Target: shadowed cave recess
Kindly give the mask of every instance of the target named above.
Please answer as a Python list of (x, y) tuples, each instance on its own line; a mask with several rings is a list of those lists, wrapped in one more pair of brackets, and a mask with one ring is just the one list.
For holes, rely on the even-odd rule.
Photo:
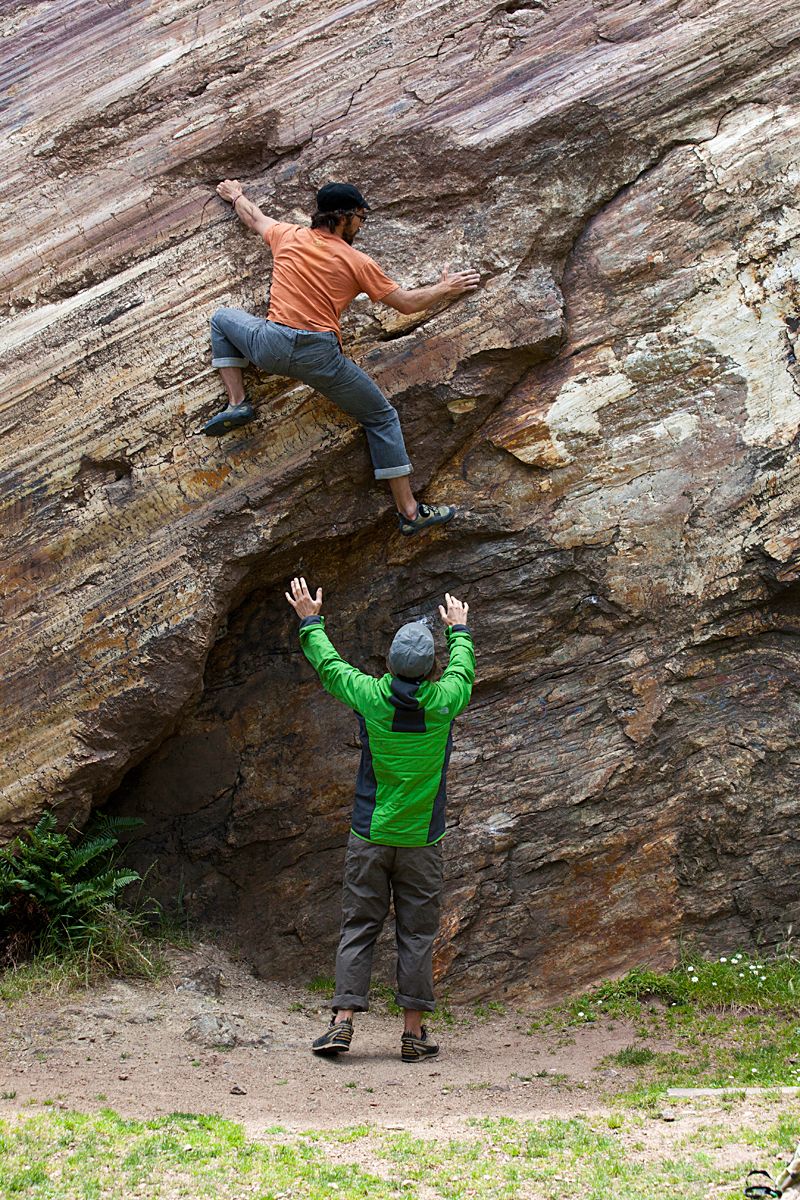
[[(253, 574), (208, 659), (201, 697), (174, 735), (124, 780), (108, 807), (145, 819), (144, 835), (133, 847), (137, 867), (154, 866), (147, 885), (169, 908), (179, 895), (188, 915), (240, 949), (266, 978), (307, 979), (330, 972), (338, 934), (340, 878), (358, 756), (355, 719), (322, 691), (298, 647), (295, 618), (282, 594), (295, 568), (324, 586), (327, 627), (341, 653), (367, 671), (380, 675), (394, 628), (420, 614), (432, 616), (445, 589), (469, 597), (478, 657), (478, 680), (472, 704), (457, 723), (450, 775), (445, 907), (436, 960), (438, 975), (454, 1000), (505, 997), (552, 999), (640, 963), (663, 966), (675, 960), (681, 942), (709, 950), (779, 943), (800, 913), (796, 897), (800, 844), (793, 818), (800, 773), (797, 751), (800, 598), (795, 585), (785, 590), (762, 578), (746, 599), (726, 596), (726, 609), (696, 614), (698, 621), (734, 625), (742, 631), (685, 646), (664, 612), (636, 622), (603, 597), (604, 547), (555, 552), (533, 529), (464, 530), (457, 522), (443, 535), (409, 547), (365, 534), (340, 543), (313, 543)], [(494, 452), (472, 467), (475, 478), (506, 473), (506, 486), (525, 487), (518, 464)], [(391, 979), (391, 948), (387, 930), (379, 945), (378, 974)], [(644, 673), (630, 665), (646, 653), (651, 664)]]

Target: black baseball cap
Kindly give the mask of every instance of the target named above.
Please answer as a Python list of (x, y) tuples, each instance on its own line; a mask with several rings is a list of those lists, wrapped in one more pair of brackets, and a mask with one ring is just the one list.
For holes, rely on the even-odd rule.
[(321, 212), (345, 211), (357, 208), (369, 209), (369, 205), (355, 186), (347, 183), (328, 183), (318, 190), (316, 198), (317, 210)]

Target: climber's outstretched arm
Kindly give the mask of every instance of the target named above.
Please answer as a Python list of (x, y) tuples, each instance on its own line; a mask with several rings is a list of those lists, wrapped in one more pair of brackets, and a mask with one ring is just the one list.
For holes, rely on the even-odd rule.
[(226, 179), (217, 185), (217, 192), (225, 200), (232, 204), (240, 220), (248, 227), (263, 237), (266, 230), (277, 222), (262, 212), (255, 203), (247, 199), (244, 195), (242, 186), (238, 180), (230, 180)]
[(480, 282), (480, 276), (475, 270), (469, 270), (451, 274), (447, 265), (439, 281), (435, 284), (425, 287), (410, 289), (399, 288), (384, 297), (382, 302), (405, 314), (422, 311), (441, 301), (453, 299), (465, 293), (476, 290)]

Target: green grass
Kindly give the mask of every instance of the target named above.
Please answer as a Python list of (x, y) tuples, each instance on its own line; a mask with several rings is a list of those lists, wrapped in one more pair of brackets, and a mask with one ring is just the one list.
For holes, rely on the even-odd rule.
[(161, 943), (139, 935), (136, 942), (130, 941), (120, 953), (111, 958), (94, 947), (89, 954), (82, 950), (63, 953), (42, 953), (17, 967), (9, 967), (0, 974), (0, 1000), (12, 1004), (30, 995), (72, 991), (87, 988), (109, 978), (120, 977), (156, 980), (165, 978), (169, 972), (169, 965)]
[(385, 1007), (385, 1011), (390, 1015), (395, 1016), (400, 1016), (404, 1010), (395, 1003), (395, 990), (391, 985), (384, 983), (376, 983), (371, 986), (370, 993), (370, 999), (373, 1004), (377, 1001)]
[(611, 1061), (620, 1066), (626, 1067), (635, 1066), (641, 1066), (652, 1062), (656, 1057), (655, 1053), (648, 1047), (644, 1047), (628, 1046), (611, 1057)]
[(96, 985), (110, 978), (134, 978), (153, 982), (166, 977), (171, 970), (166, 952), (169, 947), (186, 948), (193, 942), (186, 928), (175, 925), (153, 905), (140, 904), (137, 909), (109, 909), (98, 918), (95, 936), (83, 946), (70, 949), (58, 948), (42, 949), (26, 961), (0, 971), (0, 999), (10, 1004), (34, 994), (64, 993)]
[(652, 1107), (669, 1087), (800, 1086), (800, 962), (788, 950), (771, 958), (752, 959), (738, 951), (709, 961), (693, 955), (665, 974), (639, 967), (617, 980), (604, 983), (591, 992), (540, 1015), (530, 1026), (529, 1033), (556, 1035), (558, 1045), (574, 1039), (577, 1028), (601, 1022), (611, 1030), (622, 1022), (632, 1024), (636, 1041), (605, 1060), (601, 1067), (636, 1069), (638, 1080), (624, 1095), (627, 1102)]
[(126, 1120), (107, 1110), (94, 1116), (46, 1113), (13, 1121), (0, 1122), (0, 1195), (35, 1200), (119, 1200), (137, 1191), (152, 1200), (162, 1197), (214, 1197), (220, 1200), (240, 1200), (247, 1195), (264, 1200), (281, 1196), (311, 1200), (327, 1200), (334, 1195), (380, 1199), (396, 1196), (396, 1189), (357, 1167), (329, 1162), (316, 1146), (289, 1142), (275, 1134), (263, 1143), (248, 1140), (239, 1126), (217, 1117), (179, 1114), (146, 1122)]
[[(504, 1200), (533, 1195), (551, 1200), (653, 1200), (679, 1196), (683, 1200), (705, 1200), (711, 1187), (741, 1185), (747, 1170), (767, 1164), (775, 1173), (791, 1153), (800, 1135), (800, 1118), (787, 1112), (776, 1121), (755, 1127), (734, 1122), (700, 1127), (697, 1136), (682, 1136), (676, 1127), (675, 1145), (665, 1153), (660, 1140), (649, 1155), (641, 1150), (641, 1121), (618, 1112), (608, 1117), (551, 1118), (535, 1122), (505, 1118), (471, 1121), (476, 1136), (447, 1141), (437, 1141), (405, 1135), (383, 1137), (380, 1153), (391, 1162), (395, 1174), (421, 1186), (427, 1184), (441, 1200), (466, 1200), (471, 1197)], [(753, 1158), (748, 1166), (724, 1164), (724, 1156), (713, 1152), (734, 1140), (753, 1148)]]
[[(216, 1198), (220, 1200), (295, 1200), (329, 1200), (337, 1195), (352, 1200), (512, 1200), (530, 1196), (542, 1200), (662, 1200), (666, 1197), (701, 1200), (714, 1193), (737, 1194), (750, 1167), (766, 1167), (776, 1174), (800, 1137), (800, 1117), (787, 1110), (770, 1119), (709, 1121), (688, 1135), (672, 1125), (673, 1143), (665, 1150), (660, 1138), (647, 1150), (648, 1123), (630, 1113), (523, 1121), (509, 1118), (474, 1120), (459, 1138), (419, 1137), (361, 1126), (293, 1135), (276, 1126), (265, 1131), (260, 1140), (247, 1139), (240, 1126), (218, 1117), (178, 1114), (149, 1121), (125, 1120), (109, 1110), (90, 1116), (49, 1110), (0, 1122), (0, 1194), (12, 1200), (116, 1200), (136, 1194), (157, 1200)], [(725, 1147), (733, 1141), (752, 1152), (746, 1161), (726, 1162)]]
[(656, 1051), (645, 1045), (628, 1047), (608, 1060), (616, 1065), (641, 1068), (641, 1081), (660, 1086), (662, 1090), (669, 1087), (800, 1086), (800, 1027), (797, 1017), (774, 1014), (697, 1013), (685, 1007), (651, 1019), (650, 1029), (655, 1036), (672, 1041), (675, 1049)]
[(639, 1018), (654, 1002), (665, 1008), (689, 1006), (696, 1010), (800, 1013), (800, 961), (790, 949), (769, 958), (752, 958), (740, 951), (710, 959), (695, 955), (687, 956), (670, 971), (659, 973), (644, 967), (634, 969), (618, 980), (605, 982), (587, 994), (552, 1010), (536, 1023), (540, 1028), (547, 1025), (579, 1025), (602, 1019)]
[(335, 982), (334, 978), (329, 976), (319, 975), (310, 980), (306, 986), (310, 992), (321, 995), (328, 999), (333, 997), (335, 990)]
[(485, 1004), (475, 1004), (473, 1011), (475, 1018), (479, 1020), (488, 1020), (494, 1016), (503, 1016), (506, 1012), (505, 1005), (496, 1001), (490, 1001)]

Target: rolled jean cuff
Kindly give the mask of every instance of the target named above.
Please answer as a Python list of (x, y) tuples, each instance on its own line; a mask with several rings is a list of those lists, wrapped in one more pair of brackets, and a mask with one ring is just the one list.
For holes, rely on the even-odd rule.
[(431, 999), (423, 999), (412, 997), (402, 993), (397, 992), (395, 995), (395, 1003), (401, 1008), (419, 1011), (431, 1012), (435, 1011), (436, 1005), (435, 1000)]
[(335, 1011), (342, 1009), (349, 1010), (351, 1009), (358, 1012), (365, 1012), (369, 1010), (369, 1000), (367, 996), (360, 996), (352, 994), (336, 994), (330, 1003), (330, 1007)]
[(249, 360), (243, 358), (225, 357), (212, 357), (212, 367), (218, 368), (227, 367), (235, 367), (244, 368), (249, 365)]
[(406, 476), (412, 473), (412, 468), (411, 464), (406, 464), (402, 466), (379, 468), (375, 469), (374, 474), (376, 479), (388, 479)]

